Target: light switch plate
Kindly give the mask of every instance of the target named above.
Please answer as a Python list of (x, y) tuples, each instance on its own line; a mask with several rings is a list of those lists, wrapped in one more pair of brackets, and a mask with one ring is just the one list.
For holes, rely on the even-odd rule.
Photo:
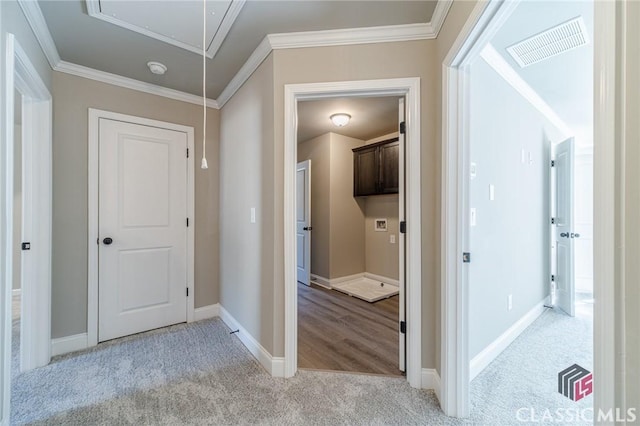
[(396, 238), (395, 234), (390, 234), (389, 242), (392, 244), (395, 244), (396, 242)]
[(477, 166), (475, 162), (471, 162), (470, 167), (470, 179), (475, 179), (477, 175)]
[(471, 208), (470, 211), (470, 226), (476, 226), (476, 208)]
[(495, 199), (495, 188), (493, 184), (490, 184), (489, 187), (489, 199), (490, 201), (494, 201)]
[(250, 210), (250, 222), (252, 223), (256, 223), (256, 211), (255, 207), (252, 207)]

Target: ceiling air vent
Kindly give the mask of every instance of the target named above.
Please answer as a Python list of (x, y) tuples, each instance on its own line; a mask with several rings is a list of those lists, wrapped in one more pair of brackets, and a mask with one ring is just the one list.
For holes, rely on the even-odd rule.
[(526, 67), (571, 50), (584, 45), (588, 44), (588, 36), (584, 22), (582, 17), (577, 17), (547, 30), (507, 48), (508, 52), (521, 67)]

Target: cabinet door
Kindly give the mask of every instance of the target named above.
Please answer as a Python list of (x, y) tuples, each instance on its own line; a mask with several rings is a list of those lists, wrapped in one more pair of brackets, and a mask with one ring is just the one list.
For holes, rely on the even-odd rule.
[(399, 142), (394, 142), (383, 145), (379, 147), (380, 152), (379, 183), (379, 193), (389, 194), (392, 193), (398, 193), (399, 187)]
[(373, 147), (354, 152), (354, 196), (362, 196), (377, 194), (377, 185), (379, 173), (378, 169), (377, 152), (378, 154), (377, 147)]

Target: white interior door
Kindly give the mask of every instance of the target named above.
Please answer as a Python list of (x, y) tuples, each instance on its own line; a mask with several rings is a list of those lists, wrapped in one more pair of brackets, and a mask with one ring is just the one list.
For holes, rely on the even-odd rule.
[[(405, 113), (404, 98), (399, 98), (399, 123), (403, 123), (399, 127), (399, 188), (399, 223), (405, 222), (405, 134), (401, 131), (405, 121)], [(406, 274), (405, 267), (405, 252), (406, 242), (405, 233), (400, 232), (398, 240), (399, 258), (399, 324), (406, 322), (405, 297)], [(406, 334), (399, 331), (399, 369), (404, 372), (406, 368)]]
[(553, 169), (555, 185), (553, 192), (555, 196), (554, 204), (555, 206), (553, 238), (555, 257), (555, 270), (554, 274), (555, 284), (555, 305), (570, 316), (575, 316), (575, 306), (574, 239), (580, 236), (575, 233), (574, 226), (574, 139), (570, 138), (555, 146), (554, 165)]
[(99, 315), (98, 340), (102, 341), (186, 321), (187, 309), (187, 135), (182, 132), (101, 118), (99, 122), (99, 256)]
[(311, 248), (311, 175), (311, 160), (307, 160), (299, 163), (298, 162), (296, 176), (296, 239), (297, 261), (297, 280), (306, 285), (310, 286)]

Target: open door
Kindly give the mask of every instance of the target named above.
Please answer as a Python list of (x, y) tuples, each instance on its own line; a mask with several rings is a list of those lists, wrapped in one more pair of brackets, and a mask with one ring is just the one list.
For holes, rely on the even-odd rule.
[(310, 287), (310, 274), (311, 228), (311, 160), (308, 160), (298, 163), (296, 173), (296, 238), (297, 260), (297, 281)]
[(574, 139), (570, 138), (556, 145), (554, 158), (552, 164), (552, 176), (555, 183), (552, 193), (554, 197), (555, 212), (552, 226), (553, 250), (555, 259), (552, 259), (552, 265), (556, 264), (552, 278), (552, 284), (555, 284), (555, 306), (571, 316), (575, 316), (575, 308), (574, 239), (580, 237), (574, 230)]
[(401, 226), (398, 239), (399, 261), (399, 361), (399, 371), (406, 371), (406, 333), (405, 284), (406, 280), (405, 261), (405, 257), (406, 235), (403, 231), (403, 225), (405, 222), (405, 156), (405, 111), (404, 98), (400, 98), (398, 111), (399, 133), (398, 139), (399, 145), (399, 169), (398, 186), (399, 222)]

